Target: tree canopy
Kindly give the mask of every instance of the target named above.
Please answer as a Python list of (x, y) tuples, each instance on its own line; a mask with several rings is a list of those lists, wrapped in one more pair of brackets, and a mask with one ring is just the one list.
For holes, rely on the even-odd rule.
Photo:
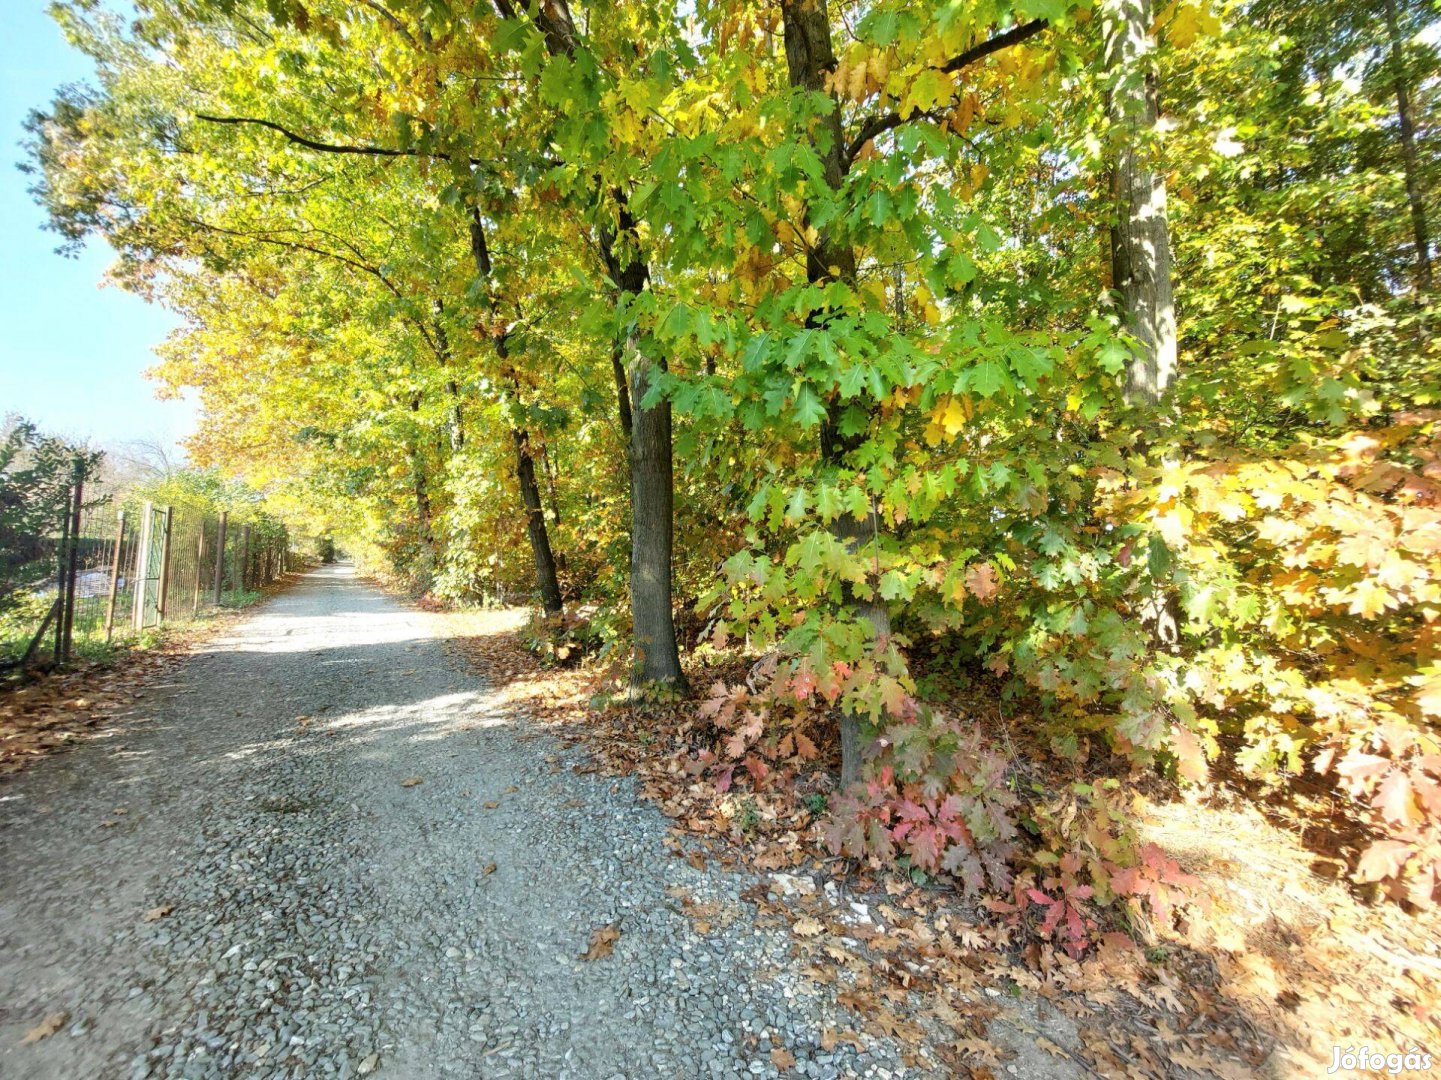
[[(530, 595), (549, 613), (577, 606), (638, 684), (683, 688), (696, 642), (763, 658), (749, 687), (716, 687), (702, 711), (723, 733), (706, 767), (755, 782), (839, 732), (845, 793), (833, 802), (833, 847), (1004, 890), (1034, 870), (1058, 904), (1119, 895), (1158, 902), (1166, 869), (1124, 845), (1124, 823), (1089, 789), (1090, 832), (1022, 811), (996, 747), (945, 712), (955, 685), (985, 685), (1030, 706), (1035, 744), (1065, 760), (1111, 755), (1199, 784), (1219, 759), (1268, 780), (1312, 769), (1352, 795), (1375, 834), (1355, 873), (1419, 905), (1441, 890), (1441, 472), (1432, 231), (1441, 176), (1435, 11), (1420, 2), (1218, 0), (1032, 0), (539, 3), (390, 0), (140, 0), (133, 18), (71, 0), (56, 15), (98, 66), (95, 85), (66, 88), (29, 122), (34, 187), (67, 245), (101, 234), (117, 249), (121, 282), (184, 316), (156, 371), (165, 386), (198, 389), (203, 412), (193, 457), (241, 473), (311, 525), (446, 599)], [(1071, 949), (1085, 947), (1086, 924), (1057, 916), (1050, 929)]]

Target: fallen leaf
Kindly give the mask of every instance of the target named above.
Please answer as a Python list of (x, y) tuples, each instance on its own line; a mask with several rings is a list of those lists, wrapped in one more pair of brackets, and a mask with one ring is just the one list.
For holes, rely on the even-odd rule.
[(494, 862), (490, 862), (483, 868), (482, 873), (483, 876), (487, 876), (495, 872), (497, 868), (497, 864)]
[(168, 904), (164, 904), (148, 910), (143, 917), (143, 921), (150, 922), (158, 921), (172, 913), (174, 909), (174, 905)]
[(37, 1025), (27, 1031), (22, 1040), (22, 1045), (32, 1044), (54, 1034), (62, 1028), (69, 1018), (69, 1014), (63, 1010), (48, 1015)]
[(417, 776), (412, 776), (405, 779), (401, 782), (401, 786), (408, 788), (416, 786), (423, 783), (423, 777)]
[(497, 808), (499, 805), (499, 801), (488, 801), (483, 804), (483, 807), (488, 810)]
[(788, 1048), (778, 1047), (771, 1050), (770, 1057), (773, 1065), (780, 1070), (787, 1070), (793, 1068), (796, 1064), (796, 1059), (794, 1055)]
[(506, 788), (501, 794), (509, 794), (518, 792), (519, 788), (515, 785), (511, 785)]
[(589, 949), (581, 955), (582, 959), (589, 961), (600, 959), (612, 954), (615, 941), (619, 938), (621, 933), (618, 924), (612, 923), (593, 930), (590, 937)]
[(1070, 1056), (1068, 1052), (1055, 1043), (1043, 1036), (1036, 1036), (1036, 1045), (1047, 1053), (1060, 1058), (1069, 1058)]
[(822, 1032), (820, 1042), (821, 1047), (824, 1051), (829, 1052), (842, 1042), (847, 1042), (853, 1045), (858, 1051), (865, 1049), (863, 1042), (857, 1033), (848, 1029), (838, 1031), (831, 1028), (825, 1028)]
[(823, 924), (809, 916), (804, 916), (792, 925), (793, 934), (803, 937), (812, 937), (821, 934), (824, 930)]

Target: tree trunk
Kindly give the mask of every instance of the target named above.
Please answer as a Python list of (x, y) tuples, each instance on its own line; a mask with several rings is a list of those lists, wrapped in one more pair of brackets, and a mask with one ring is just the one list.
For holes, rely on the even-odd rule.
[(1101, 7), (1106, 67), (1111, 80), (1107, 93), (1107, 108), (1117, 142), (1111, 180), (1114, 218), (1110, 236), (1113, 283), (1120, 304), (1123, 324), (1136, 341), (1127, 371), (1126, 399), (1137, 404), (1158, 405), (1176, 376), (1177, 349), (1165, 183), (1153, 166), (1158, 110), (1155, 77), (1150, 58), (1155, 45), (1149, 33), (1153, 18), (1151, 0), (1103, 0)]
[[(517, 454), (516, 475), (527, 517), (527, 529), (533, 556), (538, 592), (546, 614), (560, 614), (564, 609), (555, 563), (529, 449), (529, 434), (524, 429), (516, 428), (512, 432)], [(471, 206), (470, 235), (473, 260), (478, 274), (486, 284), (488, 301), (493, 317), (498, 318), (496, 301), (493, 292), (493, 265), (490, 258), (482, 221), (478, 208)], [(497, 325), (491, 328), (493, 348), (503, 368), (509, 365), (507, 333)]]
[(563, 611), (563, 603), (558, 583), (556, 566), (549, 540), (532, 458), (528, 433), (521, 428), (511, 430), (516, 452), (516, 474), (527, 516), (527, 530), (536, 568), (537, 582), (544, 611), (549, 615), (557, 615)]
[[(631, 598), (636, 657), (632, 673), (632, 686), (655, 683), (684, 689), (685, 683), (677, 650), (672, 603), (673, 475), (670, 401), (663, 400), (648, 409), (641, 402), (651, 385), (653, 372), (667, 369), (664, 360), (645, 356), (634, 336), (625, 342), (623, 371), (616, 370), (618, 402), (622, 425), (629, 431), (632, 515)], [(635, 253), (636, 229), (622, 190), (611, 191), (618, 205), (615, 228), (600, 228), (598, 237), (602, 260), (621, 294), (639, 295), (649, 280), (648, 265)], [(544, 0), (526, 12), (542, 35), (549, 55), (573, 58), (579, 45), (569, 0)], [(512, 19), (525, 10), (510, 0), (493, 0), (500, 16)], [(629, 243), (624, 264), (615, 250), (615, 241), (623, 236)], [(597, 184), (597, 198), (604, 198), (605, 188)]]
[(671, 413), (668, 401), (650, 409), (638, 406), (650, 388), (654, 365), (633, 340), (627, 344), (630, 397), (636, 402), (630, 451), (632, 511), (631, 594), (635, 656), (632, 678), (634, 686), (655, 684), (682, 688), (686, 684), (679, 660), (672, 605), (673, 475)]
[(618, 414), (628, 454), (633, 431), (633, 422), (627, 372), (624, 361), (624, 341), (618, 340), (613, 344), (611, 360), (613, 376), (616, 388)]
[[(826, 93), (826, 77), (835, 67), (828, 10), (825, 0), (784, 0), (781, 6), (789, 85), (815, 93)], [(829, 228), (822, 228), (807, 255), (807, 279), (815, 285), (838, 280), (856, 286), (856, 257), (850, 244), (838, 242)], [(840, 190), (848, 170), (840, 104), (832, 95), (830, 111), (819, 121), (821, 130), (807, 133), (812, 147), (821, 158), (826, 182), (834, 190)], [(866, 741), (861, 717), (841, 709), (839, 721), (842, 752), (841, 785), (846, 786), (859, 780)], [(821, 429), (821, 457), (825, 466), (839, 469), (859, 440), (843, 438), (838, 431), (840, 402), (830, 402)], [(850, 594), (846, 604), (846, 615), (870, 623), (877, 648), (883, 648), (890, 635), (889, 612), (883, 603)], [(864, 520), (846, 515), (831, 524), (831, 531), (853, 554), (877, 537), (879, 524), (874, 512)], [(826, 311), (813, 311), (807, 317), (807, 326), (823, 328), (828, 318)]]
[[(458, 384), (454, 378), (448, 378), (445, 385), (447, 393), (452, 403), (447, 428), (450, 450), (457, 453), (464, 448), (464, 417)], [(444, 314), (443, 300), (437, 299), (433, 302), (434, 318), (432, 331), (438, 355), (443, 367), (449, 369), (452, 363), (453, 356), (445, 327), (441, 319)]]
[[(409, 454), (411, 465), (413, 493), (421, 539), (429, 558), (429, 565), (425, 568), (427, 576), (433, 571), (435, 560), (435, 547), (432, 523), (432, 509), (427, 487), (427, 479), (419, 439), (412, 437), (409, 441)], [(413, 414), (419, 414), (422, 399), (418, 393), (410, 399), (410, 409)]]
[(1416, 274), (1418, 291), (1429, 292), (1432, 287), (1429, 234), (1424, 202), (1420, 188), (1419, 172), (1404, 52), (1404, 42), (1398, 21), (1395, 0), (1386, 0), (1385, 11), (1389, 43), (1389, 57), (1396, 100), (1405, 185), (1411, 219), (1416, 256)]

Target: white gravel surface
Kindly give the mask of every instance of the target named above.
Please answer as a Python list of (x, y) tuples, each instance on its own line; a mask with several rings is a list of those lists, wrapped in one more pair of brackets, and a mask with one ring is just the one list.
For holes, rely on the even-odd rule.
[[(584, 753), (527, 733), (442, 646), (438, 617), (408, 609), (338, 566), (309, 574), (146, 692), (114, 735), (34, 766), (0, 786), (0, 1075), (7, 1077), (774, 1077), (771, 1049), (784, 1046), (798, 1059), (791, 1076), (914, 1076), (891, 1043), (821, 1050), (822, 1028), (854, 1028), (856, 1019), (798, 970), (785, 930), (757, 930), (738, 896), (754, 879), (690, 865), (664, 848), (666, 821), (625, 782), (571, 771)], [(672, 890), (746, 913), (699, 935)], [(592, 930), (616, 921), (622, 933), (609, 958), (582, 961)], [(25, 1032), (57, 1011), (67, 1016), (57, 1033), (23, 1045)]]

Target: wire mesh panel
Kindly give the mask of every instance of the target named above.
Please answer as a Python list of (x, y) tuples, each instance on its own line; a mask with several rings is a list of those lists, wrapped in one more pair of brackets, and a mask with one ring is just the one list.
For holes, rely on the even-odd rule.
[(204, 554), (200, 549), (200, 542), (205, 534), (205, 516), (195, 510), (178, 506), (170, 509), (170, 553), (167, 567), (166, 602), (164, 613), (167, 623), (194, 619), (199, 605), (199, 576), (203, 571)]
[(228, 515), (210, 516), (198, 507), (122, 504), (122, 497), (98, 484), (71, 485), (63, 514), (56, 513), (53, 526), (44, 525), (7, 540), (0, 595), (6, 602), (0, 621), (0, 672), (31, 662), (68, 661), (73, 648), (103, 643), (164, 623), (197, 619), (217, 605), (242, 603), (285, 573), (288, 537), (284, 529), (227, 521)]
[(84, 499), (76, 542), (76, 571), (74, 600), (73, 633), (77, 640), (109, 638), (118, 625), (122, 630), (128, 627), (134, 607), (134, 568), (137, 544), (134, 516), (117, 507), (111, 494), (101, 492)]

